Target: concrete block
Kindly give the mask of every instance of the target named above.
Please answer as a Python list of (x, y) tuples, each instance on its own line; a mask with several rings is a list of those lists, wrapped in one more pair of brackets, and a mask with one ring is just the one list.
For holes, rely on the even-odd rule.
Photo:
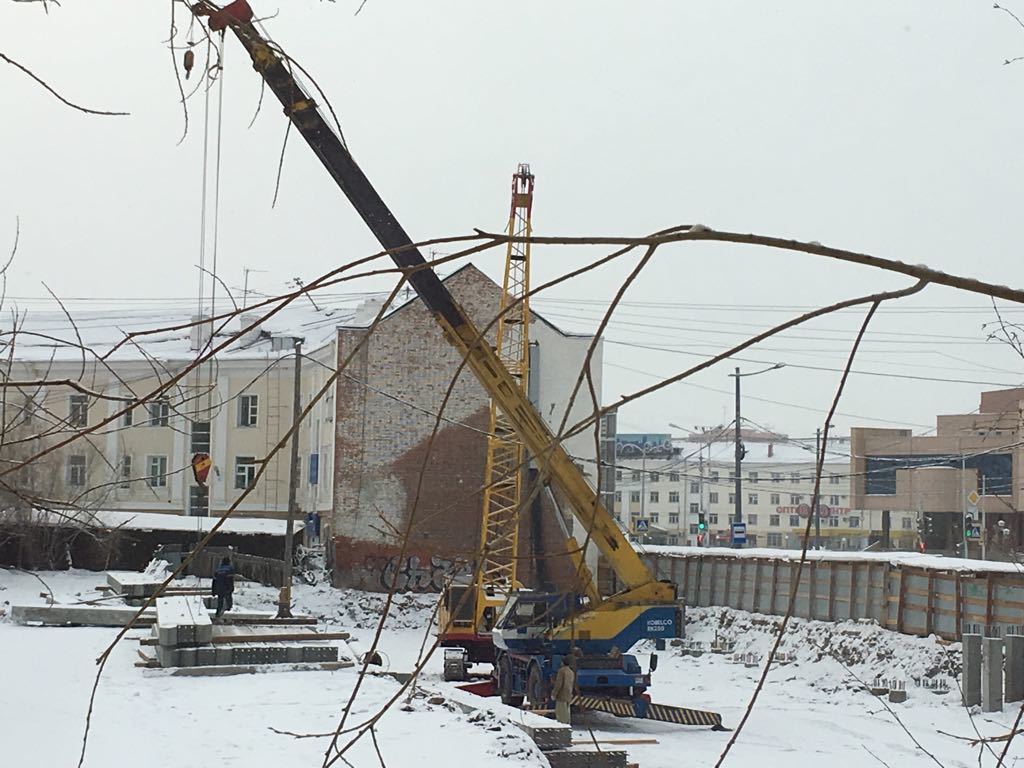
[(232, 663), (233, 657), (233, 647), (228, 645), (220, 645), (215, 646), (216, 664), (219, 665), (228, 665)]
[[(113, 606), (95, 606), (77, 605), (27, 606), (15, 605), (11, 607), (11, 619), (18, 624), (38, 623), (55, 626), (83, 626), (124, 627), (138, 612), (133, 608)], [(147, 611), (134, 624), (139, 627), (151, 626), (155, 618), (155, 612)]]
[(889, 691), (888, 696), (889, 703), (906, 703), (908, 695), (906, 689), (894, 689)]
[(180, 666), (179, 650), (163, 646), (156, 646), (156, 655), (161, 667), (175, 667)]
[(1018, 634), (1008, 634), (1005, 639), (1005, 702), (1014, 702), (1024, 700), (1024, 635)]
[(1003, 707), (1003, 639), (996, 637), (983, 639), (982, 703), (983, 712), (1001, 712)]
[(962, 635), (962, 650), (963, 664), (962, 679), (963, 703), (967, 706), (981, 705), (982, 635), (970, 633)]
[(213, 646), (204, 646), (196, 648), (196, 663), (200, 666), (211, 666), (217, 664), (217, 649)]
[(178, 645), (178, 626), (163, 626), (165, 627), (156, 626), (156, 632), (159, 645), (173, 647)]
[[(213, 627), (212, 622), (199, 597), (195, 596), (176, 596), (164, 598), (158, 598), (156, 602), (157, 608), (156, 614), (159, 638), (162, 632), (169, 642), (161, 644), (188, 645), (199, 645), (211, 643), (213, 635)], [(174, 638), (171, 642), (171, 632), (173, 628)]]
[(303, 661), (304, 653), (304, 648), (300, 645), (291, 645), (287, 647), (287, 661), (294, 663)]
[(188, 648), (178, 648), (178, 666), (188, 667), (192, 666), (196, 666), (197, 658), (197, 649), (193, 647)]

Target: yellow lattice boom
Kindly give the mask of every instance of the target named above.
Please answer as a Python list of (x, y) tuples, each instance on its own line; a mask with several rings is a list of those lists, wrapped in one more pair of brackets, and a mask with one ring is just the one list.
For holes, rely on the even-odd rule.
[[(518, 585), (516, 578), (519, 518), (525, 451), (512, 425), (492, 397), (490, 405), (489, 433), (481, 532), (481, 550), (483, 557), (477, 592), (477, 624), (479, 628), (486, 607), (501, 607), (507, 593)], [(510, 237), (507, 250), (500, 306), (501, 315), (496, 330), (496, 352), (523, 393), (527, 392), (529, 372), (529, 300), (530, 244), (512, 239), (530, 236), (534, 180), (528, 164), (520, 164), (512, 179), (511, 207), (507, 230)]]

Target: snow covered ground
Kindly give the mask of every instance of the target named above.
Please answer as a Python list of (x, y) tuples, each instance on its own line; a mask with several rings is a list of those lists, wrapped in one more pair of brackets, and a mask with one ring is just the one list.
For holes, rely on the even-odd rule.
[[(959, 664), (959, 645), (901, 636), (868, 624), (794, 621), (782, 648), (796, 660), (772, 670), (757, 707), (726, 764), (736, 766), (890, 766), (894, 768), (936, 765), (896, 721), (896, 715), (924, 748), (949, 768), (979, 766), (978, 749), (938, 731), (967, 736), (1005, 733), (1017, 712), (1012, 704), (1002, 714), (969, 716), (959, 703), (955, 677)], [(125, 641), (114, 651), (98, 690), (86, 766), (115, 766), (135, 763), (152, 768), (198, 763), (220, 766), (320, 766), (327, 741), (321, 738), (296, 739), (269, 729), (314, 733), (332, 730), (356, 678), (355, 670), (186, 678), (135, 668), (137, 643)], [(4, 617), (0, 629), (0, 764), (14, 766), (74, 766), (77, 760), (96, 657), (116, 633), (109, 629), (20, 627)], [(547, 764), (543, 757), (517, 729), (499, 718), (467, 716), (446, 703), (433, 705), (419, 697), (407, 712), (397, 706), (378, 724), (378, 742), (387, 766)], [(760, 671), (719, 655), (682, 656), (679, 647), (660, 652), (653, 698), (659, 702), (719, 711), (730, 728), (739, 722)], [(592, 714), (578, 719), (574, 739), (656, 739), (659, 744), (622, 747), (642, 768), (714, 765), (730, 734)], [(296, 606), (354, 634), (356, 648), (370, 645), (383, 596), (321, 587), (295, 586)], [(728, 609), (694, 609), (689, 612), (688, 637), (709, 642), (716, 636), (736, 640), (736, 653), (764, 654), (769, 648), (776, 619)], [(380, 645), (392, 671), (410, 670), (420, 650), (433, 605), (429, 596), (398, 595)], [(101, 574), (77, 571), (40, 574), (60, 603), (94, 597)], [(9, 609), (9, 603), (42, 603), (43, 585), (30, 574), (0, 570), (0, 608)], [(360, 724), (399, 689), (391, 678), (367, 678), (353, 710), (351, 724)], [(878, 675), (908, 680), (909, 702), (891, 707), (864, 691), (856, 679), (870, 680)], [(243, 583), (236, 590), (236, 606), (270, 609), (276, 591)], [(913, 676), (950, 677), (952, 692), (939, 696), (913, 687)], [(445, 692), (440, 657), (431, 659), (422, 683), (427, 692)], [(356, 766), (380, 765), (368, 738), (345, 756)], [(1008, 765), (1024, 760), (1024, 740), (1013, 744)], [(985, 751), (980, 765), (996, 766), (994, 755)], [(645, 665), (649, 647), (635, 648)]]

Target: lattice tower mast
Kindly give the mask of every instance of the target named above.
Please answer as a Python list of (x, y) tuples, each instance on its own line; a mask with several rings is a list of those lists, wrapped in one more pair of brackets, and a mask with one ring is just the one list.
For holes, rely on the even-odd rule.
[[(500, 608), (508, 591), (519, 586), (516, 576), (519, 518), (525, 451), (511, 424), (492, 398), (491, 402), (481, 536), (482, 566), (480, 570), (477, 613), (478, 622), (488, 604)], [(534, 180), (528, 164), (520, 164), (512, 179), (511, 209), (507, 230), (509, 235), (500, 305), (501, 314), (496, 331), (496, 350), (501, 360), (525, 394), (528, 386), (529, 368), (529, 300), (530, 244), (511, 239), (530, 236)]]

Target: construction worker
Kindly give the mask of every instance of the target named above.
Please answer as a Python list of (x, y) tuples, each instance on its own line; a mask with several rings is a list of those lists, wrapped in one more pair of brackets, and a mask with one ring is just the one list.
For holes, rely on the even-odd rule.
[(229, 557), (225, 556), (214, 573), (212, 583), (212, 593), (217, 599), (216, 617), (220, 617), (226, 610), (230, 611), (233, 606), (234, 570)]
[(556, 674), (552, 689), (552, 697), (555, 701), (556, 718), (559, 722), (571, 725), (571, 710), (570, 706), (573, 696), (575, 684), (575, 674), (571, 666), (571, 660), (569, 656), (562, 656), (561, 665)]

